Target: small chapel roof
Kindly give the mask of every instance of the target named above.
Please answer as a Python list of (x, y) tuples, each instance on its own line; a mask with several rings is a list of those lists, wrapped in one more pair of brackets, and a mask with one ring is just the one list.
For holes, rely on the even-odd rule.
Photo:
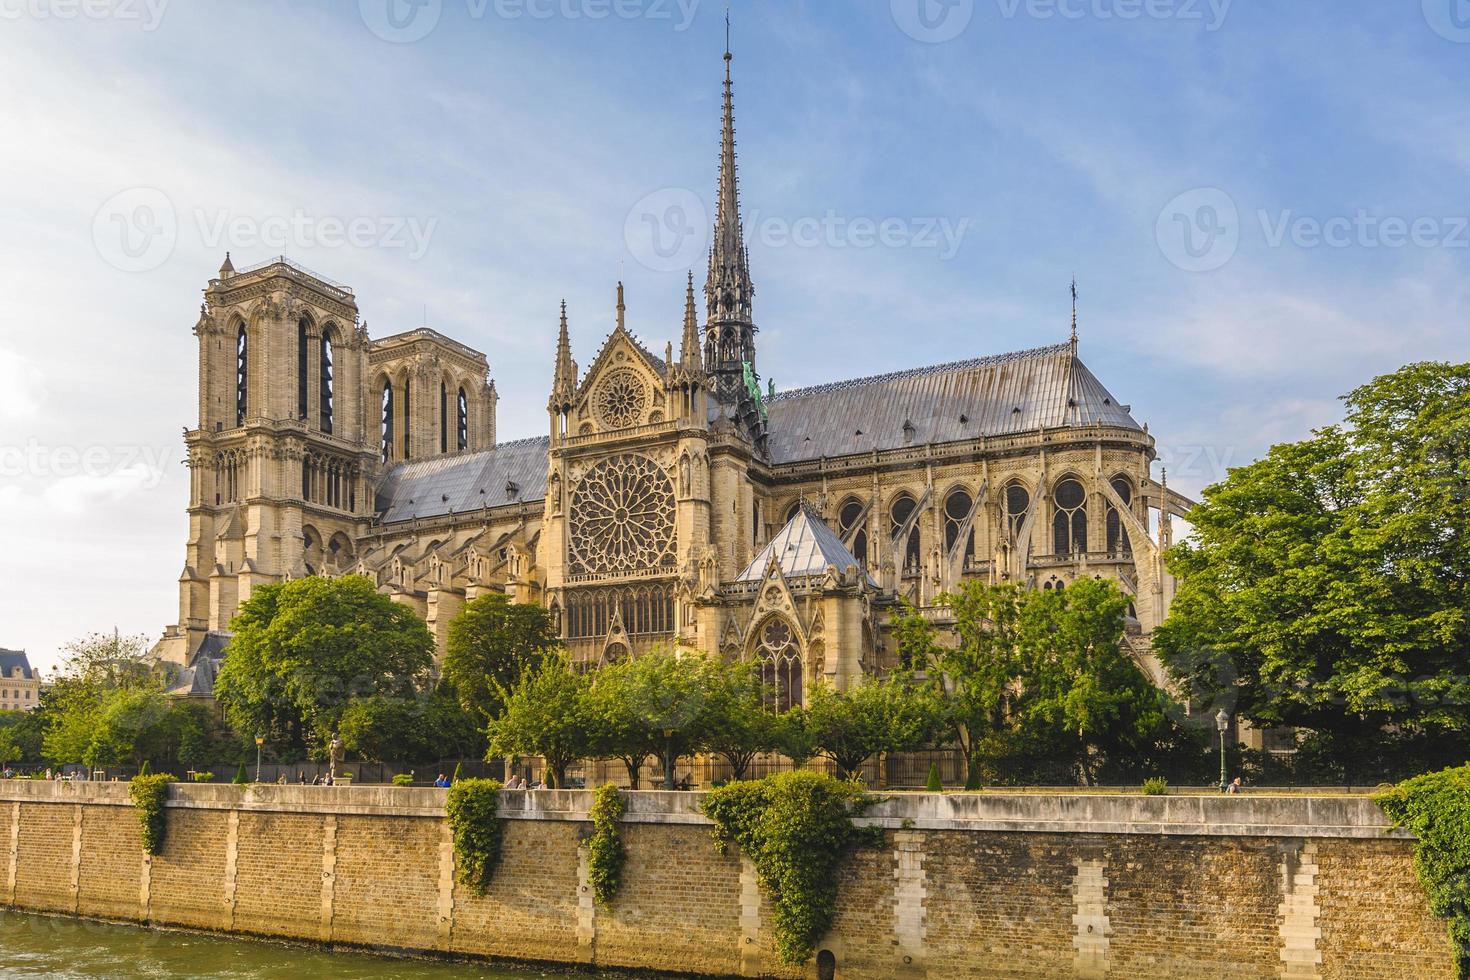
[(769, 446), (773, 462), (783, 463), (949, 442), (1052, 428), (1104, 425), (1141, 430), (1129, 412), (1081, 362), (1070, 342), (1051, 346), (781, 392), (769, 400)]
[(809, 505), (803, 502), (791, 519), (767, 544), (737, 578), (738, 583), (762, 580), (772, 559), (776, 561), (783, 575), (788, 578), (823, 576), (831, 566), (843, 572), (850, 567), (858, 567), (859, 563), (837, 535)]

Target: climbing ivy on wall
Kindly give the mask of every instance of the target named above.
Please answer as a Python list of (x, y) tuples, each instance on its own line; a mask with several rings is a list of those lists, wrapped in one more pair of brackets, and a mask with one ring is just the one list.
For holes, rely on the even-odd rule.
[(1470, 765), (1411, 778), (1377, 797), (1376, 801), (1395, 824), (1408, 830), (1417, 837), (1415, 865), (1433, 913), (1448, 920), (1449, 937), (1456, 957), (1458, 978), (1470, 978)]
[(594, 831), (588, 842), (589, 854), (589, 877), (596, 902), (609, 910), (620, 889), (626, 852), (621, 836), (619, 824), (625, 812), (626, 800), (616, 786), (608, 783), (595, 790), (591, 814)]
[(453, 837), (456, 873), (457, 879), (480, 896), (484, 896), (499, 860), (502, 842), (502, 827), (498, 813), (501, 782), (489, 779), (467, 779), (454, 784), (448, 792), (446, 810)]
[(173, 776), (166, 774), (138, 775), (130, 781), (129, 793), (137, 811), (141, 825), (143, 851), (149, 855), (156, 855), (162, 852), (167, 827), (166, 804), (169, 793), (169, 785), (175, 781)]
[(716, 824), (712, 835), (723, 853), (733, 841), (755, 865), (760, 885), (773, 903), (776, 950), (784, 964), (803, 965), (834, 921), (840, 866), (857, 846), (882, 842), (882, 828), (857, 828), (851, 821), (876, 801), (860, 785), (810, 771), (797, 771), (771, 776), (759, 781), (733, 782), (712, 792), (702, 803), (703, 812)]

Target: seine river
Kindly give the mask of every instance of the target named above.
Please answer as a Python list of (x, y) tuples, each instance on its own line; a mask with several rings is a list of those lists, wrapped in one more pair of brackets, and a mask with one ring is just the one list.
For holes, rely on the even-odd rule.
[(317, 950), (269, 943), (78, 921), (61, 918), (0, 912), (0, 978), (119, 978), (232, 978), (236, 980), (296, 980), (313, 977), (353, 980), (523, 980), (539, 977), (564, 977), (569, 975), (536, 970), (514, 971), (475, 964), (423, 962)]

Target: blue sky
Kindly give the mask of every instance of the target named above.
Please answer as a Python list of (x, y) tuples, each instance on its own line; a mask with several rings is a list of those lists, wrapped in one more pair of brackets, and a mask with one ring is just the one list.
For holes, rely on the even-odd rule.
[[(0, 128), (0, 646), (26, 647), (48, 667), (65, 640), (96, 628), (155, 634), (176, 616), (188, 492), (179, 431), (195, 419), (195, 322), (201, 291), (228, 248), (240, 266), (280, 252), (354, 289), (375, 337), (427, 324), (487, 352), (501, 395), (501, 438), (541, 434), (559, 300), (569, 302), (575, 356), (586, 365), (612, 325), (614, 282), (626, 279), (630, 326), (656, 350), (680, 331), (685, 267), (698, 264), (716, 173), (724, 7), (714, 0), (290, 0), (0, 0), (0, 79), (9, 93)], [(1408, 360), (1464, 358), (1470, 151), (1470, 3), (1465, 0), (835, 0), (782, 3), (735, 0), (736, 120), (763, 373), (784, 388), (1061, 341), (1068, 335), (1070, 277), (1080, 280), (1082, 358), (1157, 436), (1174, 484), (1193, 492), (1280, 442), (1338, 417), (1337, 395)]]

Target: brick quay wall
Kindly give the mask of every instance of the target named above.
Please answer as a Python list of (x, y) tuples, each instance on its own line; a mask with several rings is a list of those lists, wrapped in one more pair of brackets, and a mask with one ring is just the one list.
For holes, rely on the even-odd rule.
[[(817, 967), (783, 968), (772, 955), (771, 911), (747, 859), (717, 853), (694, 793), (630, 793), (623, 835), (629, 853), (623, 889), (610, 912), (592, 903), (585, 845), (590, 794), (576, 791), (505, 792), (504, 858), (485, 897), (457, 884), (444, 790), (390, 787), (176, 785), (163, 854), (146, 858), (126, 783), (0, 782), (3, 904), (18, 909), (382, 950), (715, 976), (817, 977)], [(864, 821), (886, 827), (884, 846), (857, 852), (843, 874), (834, 929), (818, 947), (834, 954), (837, 978), (1214, 978), (1219, 977), (1452, 978), (1454, 966), (1444, 923), (1431, 916), (1412, 864), (1413, 842), (1364, 797), (1165, 797), (972, 794), (900, 794), (885, 799)]]

